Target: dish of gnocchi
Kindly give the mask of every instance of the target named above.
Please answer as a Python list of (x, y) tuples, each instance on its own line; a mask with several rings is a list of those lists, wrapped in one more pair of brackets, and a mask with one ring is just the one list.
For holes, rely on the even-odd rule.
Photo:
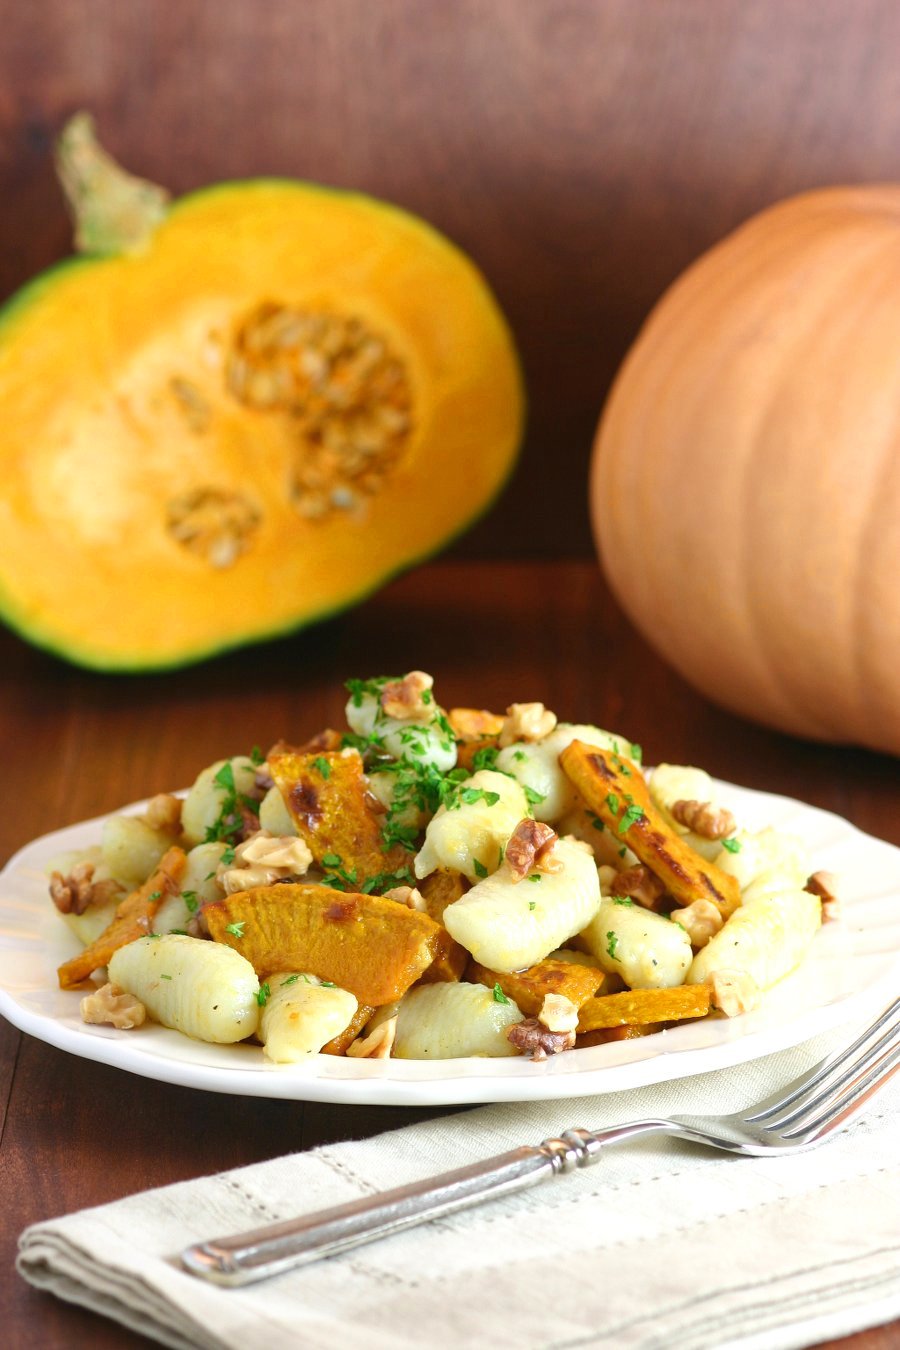
[(325, 729), (304, 743), (233, 755), (204, 768), (191, 787), (34, 841), (6, 866), (0, 888), (0, 1012), (21, 1028), (68, 1050), (162, 1080), (232, 1092), (350, 1102), (431, 1103), (584, 1095), (705, 1071), (767, 1053), (835, 1025), (900, 973), (900, 851), (815, 808), (716, 782), (701, 768), (662, 763), (645, 770), (640, 746), (617, 732), (562, 721), (540, 703), (513, 704), (502, 715), (477, 708), (441, 708), (430, 675), (417, 672), (347, 682), (346, 728)]

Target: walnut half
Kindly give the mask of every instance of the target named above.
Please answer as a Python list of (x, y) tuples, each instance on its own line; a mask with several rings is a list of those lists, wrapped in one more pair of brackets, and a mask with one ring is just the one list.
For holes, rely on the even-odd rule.
[(122, 990), (114, 983), (107, 983), (91, 994), (86, 995), (81, 1001), (80, 1007), (82, 1020), (90, 1024), (109, 1024), (118, 1029), (132, 1029), (143, 1024), (146, 1018), (146, 1010), (143, 1004), (133, 995)]
[(507, 1032), (509, 1042), (530, 1056), (533, 1062), (543, 1061), (550, 1055), (556, 1054), (575, 1046), (575, 1030), (559, 1032), (549, 1030), (538, 1018), (531, 1017), (511, 1026)]
[(700, 899), (683, 908), (673, 910), (668, 917), (680, 925), (688, 934), (692, 947), (697, 950), (705, 946), (722, 927), (724, 922), (720, 909), (711, 901)]
[(712, 991), (712, 1005), (729, 1017), (740, 1015), (754, 1010), (761, 1003), (761, 991), (750, 975), (740, 971), (719, 971), (710, 974), (707, 981)]
[(516, 703), (509, 706), (499, 737), (499, 746), (505, 747), (521, 741), (533, 742), (541, 740), (552, 732), (557, 724), (556, 714), (549, 710), (540, 702)]
[(555, 831), (548, 825), (527, 817), (518, 823), (508, 841), (505, 850), (505, 858), (513, 882), (520, 882), (534, 869), (549, 873), (561, 870), (561, 863), (553, 856), (558, 837)]
[(425, 672), (419, 671), (411, 671), (402, 680), (389, 682), (382, 688), (380, 698), (381, 708), (386, 716), (400, 720), (427, 716), (433, 707), (433, 677)]
[(671, 814), (676, 821), (695, 833), (707, 839), (718, 840), (733, 834), (736, 828), (736, 822), (731, 812), (725, 808), (716, 807), (713, 803), (682, 799), (674, 802), (671, 808)]
[(94, 882), (95, 866), (92, 862), (83, 862), (75, 865), (66, 877), (58, 871), (51, 872), (49, 884), (50, 896), (60, 913), (80, 916), (91, 906), (103, 905), (118, 895), (124, 895), (124, 889), (112, 877)]

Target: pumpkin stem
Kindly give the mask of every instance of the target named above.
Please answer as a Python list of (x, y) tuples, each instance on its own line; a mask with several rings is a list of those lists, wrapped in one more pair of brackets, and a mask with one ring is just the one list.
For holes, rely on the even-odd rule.
[(165, 216), (170, 194), (163, 188), (127, 173), (103, 149), (96, 138), (94, 120), (87, 112), (78, 112), (67, 122), (56, 144), (56, 169), (75, 227), (75, 245), (78, 252), (101, 255), (139, 252), (147, 246), (156, 228)]

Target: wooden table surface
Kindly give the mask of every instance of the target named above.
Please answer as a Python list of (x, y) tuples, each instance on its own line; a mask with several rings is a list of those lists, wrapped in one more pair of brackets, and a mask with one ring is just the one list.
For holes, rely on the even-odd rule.
[[(614, 608), (592, 563), (478, 563), (451, 561), (432, 565), (396, 582), (363, 608), (308, 633), (176, 675), (109, 678), (71, 669), (0, 635), (0, 722), (7, 784), (0, 826), (0, 850), (5, 857), (35, 835), (188, 781), (209, 761), (284, 737), (300, 739), (341, 716), (343, 678), (421, 666), (435, 674), (440, 701), (503, 708), (512, 700), (540, 699), (566, 719), (598, 721), (642, 742), (649, 759), (700, 763), (715, 774), (755, 788), (793, 795), (847, 817), (865, 830), (900, 844), (900, 775), (896, 761), (864, 752), (799, 743), (734, 719), (705, 703), (659, 663)], [(0, 1022), (2, 1227), (1, 1336), (8, 1347), (134, 1346), (148, 1343), (105, 1321), (31, 1290), (11, 1269), (17, 1234), (30, 1222), (133, 1192), (331, 1141), (367, 1136), (437, 1112), (320, 1105), (224, 1096), (161, 1084), (62, 1053)], [(889, 1350), (900, 1339), (900, 1323), (841, 1341), (854, 1350)]]

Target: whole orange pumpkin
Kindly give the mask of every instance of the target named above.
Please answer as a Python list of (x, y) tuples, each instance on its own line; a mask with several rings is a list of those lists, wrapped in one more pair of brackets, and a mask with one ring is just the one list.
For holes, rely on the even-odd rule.
[(683, 676), (720, 705), (780, 729), (820, 740), (855, 743), (900, 754), (900, 185), (824, 189), (787, 200), (756, 216), (690, 266), (656, 305), (618, 375), (601, 420), (592, 463), (591, 504), (595, 535), (610, 585), (639, 630)]

